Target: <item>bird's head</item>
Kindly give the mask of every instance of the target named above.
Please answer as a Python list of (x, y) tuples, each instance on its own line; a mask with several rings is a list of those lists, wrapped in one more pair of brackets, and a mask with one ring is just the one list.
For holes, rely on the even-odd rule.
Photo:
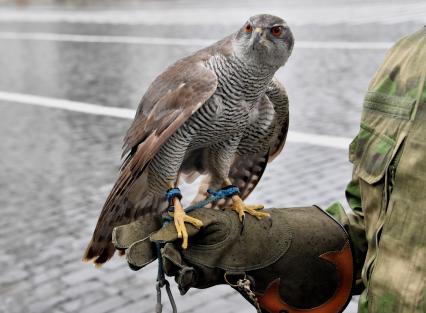
[(249, 63), (254, 63), (260, 65), (272, 66), (278, 68), (284, 65), (291, 53), (293, 47), (294, 41), (293, 35), (285, 21), (279, 17), (266, 14), (261, 14), (250, 17), (240, 30), (235, 33), (233, 45), (234, 51), (237, 57), (243, 61)]

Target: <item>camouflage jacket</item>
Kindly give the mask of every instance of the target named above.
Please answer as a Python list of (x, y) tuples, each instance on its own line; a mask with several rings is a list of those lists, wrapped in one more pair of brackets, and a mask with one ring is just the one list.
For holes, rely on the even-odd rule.
[(426, 313), (426, 143), (426, 26), (415, 33), (403, 38), (390, 49), (382, 65), (371, 82), (363, 104), (360, 131), (349, 147), (349, 158), (353, 165), (353, 177), (346, 190), (346, 197), (353, 212), (347, 214), (339, 203), (333, 204), (327, 211), (333, 215), (347, 227), (355, 247), (355, 264), (358, 269), (358, 285), (363, 288), (359, 304), (359, 312), (381, 312), (386, 313), (397, 312)]

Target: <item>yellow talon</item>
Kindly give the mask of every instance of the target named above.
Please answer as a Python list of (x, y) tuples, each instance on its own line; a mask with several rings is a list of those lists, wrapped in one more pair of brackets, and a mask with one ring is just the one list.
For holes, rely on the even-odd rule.
[(240, 221), (242, 222), (244, 218), (246, 212), (251, 215), (259, 219), (266, 217), (270, 217), (270, 214), (265, 212), (260, 212), (259, 210), (263, 209), (265, 207), (262, 205), (249, 205), (245, 204), (241, 198), (237, 195), (234, 195), (232, 198), (233, 204), (231, 208), (233, 210), (237, 212), (239, 216)]
[(188, 245), (188, 234), (186, 229), (185, 222), (192, 224), (194, 227), (199, 228), (203, 226), (203, 225), (202, 221), (187, 215), (186, 214), (178, 199), (176, 197), (174, 200), (173, 198), (174, 206), (174, 212), (173, 216), (178, 238), (182, 238), (182, 247), (183, 249), (187, 249)]

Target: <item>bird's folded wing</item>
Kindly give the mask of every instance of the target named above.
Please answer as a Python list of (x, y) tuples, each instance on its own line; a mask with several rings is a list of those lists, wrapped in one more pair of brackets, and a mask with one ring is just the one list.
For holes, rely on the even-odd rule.
[[(217, 88), (217, 78), (215, 74), (204, 66), (201, 60), (191, 61), (190, 57), (173, 65), (156, 79), (143, 97), (135, 118), (125, 138), (124, 153), (130, 152), (124, 161), (118, 178), (106, 200), (93, 235), (84, 255), (85, 261), (95, 258), (94, 263), (101, 264), (105, 262), (114, 254), (114, 247), (111, 242), (111, 235), (113, 227), (130, 222), (142, 214), (142, 210), (137, 210), (132, 204), (128, 204), (127, 194), (136, 180), (140, 177), (146, 166), (170, 136), (196, 111), (210, 98)], [(158, 204), (152, 203), (153, 207)]]
[(217, 78), (215, 73), (204, 66), (201, 60), (193, 61), (189, 58), (176, 63), (155, 79), (145, 94), (140, 103), (134, 120), (125, 137), (123, 147), (123, 155), (134, 149), (141, 143), (150, 156), (154, 155), (162, 144), (196, 111), (212, 96), (217, 87)]
[(277, 129), (277, 136), (273, 137), (270, 143), (269, 156), (269, 162), (271, 162), (282, 150), (284, 146), (287, 136), (289, 125), (289, 111), (288, 106), (289, 100), (285, 89), (278, 80), (274, 78), (271, 83), (266, 93), (269, 99), (272, 103), (275, 109), (276, 113), (275, 118), (275, 122)]
[(236, 155), (230, 171), (230, 175), (229, 176), (233, 184), (237, 186), (240, 190), (240, 195), (242, 199), (246, 199), (257, 185), (261, 178), (268, 163), (272, 161), (282, 150), (286, 140), (289, 124), (288, 101), (287, 93), (282, 85), (274, 77), (266, 93), (266, 95), (274, 107), (275, 111), (274, 122), (276, 130), (269, 143), (269, 150), (260, 152), (255, 154), (246, 154)]

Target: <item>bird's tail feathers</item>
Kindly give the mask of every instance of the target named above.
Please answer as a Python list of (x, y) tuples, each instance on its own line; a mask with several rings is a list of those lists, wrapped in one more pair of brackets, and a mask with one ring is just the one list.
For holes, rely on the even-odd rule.
[[(121, 225), (127, 224), (140, 218), (152, 218), (152, 215), (157, 215), (168, 206), (163, 196), (156, 195), (148, 191), (148, 185), (143, 181), (147, 175), (143, 174), (131, 187), (129, 192), (124, 193), (120, 195), (116, 193), (117, 189), (116, 186), (120, 181), (119, 179), (113, 188), (103, 208), (90, 242), (87, 247), (83, 256), (83, 261), (88, 262), (93, 262), (96, 266), (100, 266), (111, 258), (115, 252), (115, 248), (112, 242), (112, 233), (114, 228)], [(114, 200), (111, 200), (111, 194), (115, 194)]]

